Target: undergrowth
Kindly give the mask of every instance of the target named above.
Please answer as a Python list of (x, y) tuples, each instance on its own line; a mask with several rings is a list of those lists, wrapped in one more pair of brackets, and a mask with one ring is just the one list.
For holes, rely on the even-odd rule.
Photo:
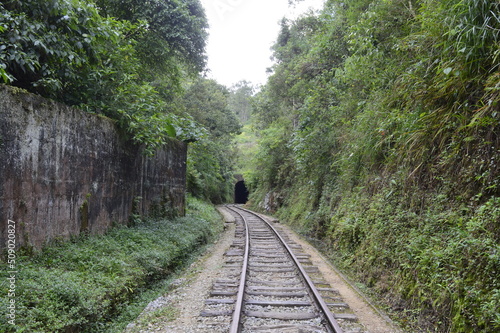
[(389, 300), (389, 305), (401, 313), (411, 332), (498, 332), (500, 328), (500, 256), (499, 252), (500, 176), (500, 29), (499, 2), (486, 0), (418, 0), (404, 1), (368, 0), (328, 0), (320, 13), (281, 21), (281, 30), (272, 49), (275, 62), (268, 81), (254, 98), (254, 122), (259, 134), (256, 171), (252, 174), (250, 204), (278, 213), (281, 220), (290, 222), (294, 228), (318, 240), (344, 269)]
[(313, 211), (307, 192), (289, 199), (288, 205), (279, 210), (280, 219), (286, 221), (303, 234), (315, 237), (316, 243), (335, 264), (354, 280), (364, 284), (369, 292), (374, 293), (403, 326), (410, 332), (497, 332), (500, 328), (500, 231), (500, 198), (494, 196), (482, 202), (479, 197), (467, 203), (452, 202), (441, 192), (430, 193), (414, 189), (414, 193), (402, 192), (394, 185), (369, 195), (364, 187), (355, 188), (337, 201), (330, 197), (328, 202), (323, 197), (319, 205)]
[[(119, 227), (101, 236), (80, 236), (69, 242), (55, 242), (43, 248), (40, 252), (30, 256), (20, 253), (18, 260), (18, 272), (16, 284), (16, 326), (8, 325), (6, 316), (0, 317), (0, 332), (109, 332), (127, 321), (133, 320), (141, 311), (141, 307), (133, 306), (143, 294), (159, 284), (192, 259), (193, 255), (204, 245), (212, 241), (221, 230), (222, 226), (220, 217), (213, 207), (190, 197), (188, 201), (188, 216), (170, 220), (145, 220), (133, 227)], [(0, 300), (0, 308), (6, 309), (9, 301), (7, 297), (7, 273), (2, 271), (0, 278), (1, 289)]]

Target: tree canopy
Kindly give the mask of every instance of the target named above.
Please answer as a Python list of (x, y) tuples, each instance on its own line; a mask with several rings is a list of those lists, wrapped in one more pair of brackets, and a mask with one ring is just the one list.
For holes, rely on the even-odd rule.
[(251, 99), (255, 93), (256, 89), (250, 82), (244, 80), (237, 83), (230, 88), (231, 94), (229, 100), (229, 106), (233, 113), (237, 115), (239, 119), (242, 124), (248, 123), (252, 114), (252, 110)]
[(91, 112), (103, 114), (117, 121), (120, 126), (130, 132), (135, 141), (145, 145), (151, 153), (168, 139), (182, 133), (178, 138), (190, 141), (195, 140), (199, 134), (189, 117), (176, 112), (172, 100), (182, 93), (182, 82), (190, 75), (196, 76), (205, 66), (205, 46), (207, 21), (199, 0), (159, 1), (93, 1), (70, 0), (10, 0), (0, 3), (0, 76), (4, 82), (21, 87), (44, 96), (86, 109)]
[(139, 38), (140, 54), (147, 67), (163, 66), (171, 56), (177, 61), (183, 63), (188, 70), (198, 73), (204, 69), (206, 64), (205, 46), (206, 44), (208, 23), (206, 19), (204, 10), (199, 0), (176, 0), (172, 1), (160, 0), (96, 0), (96, 4), (101, 10), (102, 15), (129, 21), (133, 23), (146, 22), (148, 33)]
[(203, 126), (207, 131), (207, 135), (190, 147), (191, 152), (188, 158), (188, 190), (195, 195), (209, 200), (215, 203), (231, 202), (233, 197), (233, 182), (235, 153), (233, 145), (233, 139), (235, 135), (240, 133), (241, 125), (236, 115), (229, 107), (230, 92), (226, 87), (213, 80), (200, 78), (189, 85), (183, 98), (183, 104), (189, 110), (195, 121)]

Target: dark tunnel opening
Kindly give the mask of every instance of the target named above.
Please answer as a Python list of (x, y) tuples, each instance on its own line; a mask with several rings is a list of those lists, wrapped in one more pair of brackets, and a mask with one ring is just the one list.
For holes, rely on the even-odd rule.
[(235, 185), (235, 196), (234, 194), (236, 204), (246, 204), (248, 200), (248, 197), (249, 193), (245, 185), (245, 183), (242, 179), (242, 181), (238, 181)]

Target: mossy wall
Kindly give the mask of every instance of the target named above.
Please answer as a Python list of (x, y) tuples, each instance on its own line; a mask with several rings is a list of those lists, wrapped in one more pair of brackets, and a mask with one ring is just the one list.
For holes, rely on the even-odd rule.
[(146, 215), (152, 212), (167, 212), (174, 215), (184, 215), (186, 172), (186, 159), (187, 145), (173, 139), (151, 159), (142, 153), (142, 148), (127, 140), (117, 129), (113, 121), (8, 86), (0, 85), (0, 248), (5, 248), (7, 225), (9, 219), (16, 222), (16, 246), (32, 246), (39, 249), (45, 243), (56, 238), (65, 239), (84, 231), (94, 234), (103, 233), (114, 224), (127, 223), (132, 214)]

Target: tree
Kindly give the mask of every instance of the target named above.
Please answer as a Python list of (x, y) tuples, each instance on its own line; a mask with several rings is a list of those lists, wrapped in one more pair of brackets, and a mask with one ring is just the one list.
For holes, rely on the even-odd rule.
[(183, 100), (183, 104), (187, 111), (196, 121), (207, 129), (211, 137), (224, 139), (228, 136), (239, 133), (241, 126), (235, 114), (229, 107), (228, 101), (230, 94), (229, 89), (213, 80), (200, 78), (189, 85), (186, 90)]
[[(181, 81), (185, 79), (187, 69), (194, 75), (203, 68), (206, 20), (199, 2), (195, 0), (131, 2), (119, 8), (120, 1), (101, 1), (99, 9), (91, 2), (79, 0), (55, 0), (51, 1), (35, 0), (10, 0), (0, 3), (0, 78), (5, 82), (54, 99), (115, 119), (122, 128), (129, 132), (135, 141), (146, 145), (148, 154), (160, 147), (172, 136), (189, 141), (195, 140), (199, 134), (188, 117), (179, 113), (174, 114), (173, 98), (181, 93)], [(100, 15), (115, 10), (118, 18)]]
[(0, 60), (5, 71), (4, 81), (40, 94), (62, 100), (71, 104), (80, 104), (86, 95), (79, 96), (77, 89), (92, 71), (102, 70), (105, 62), (110, 60), (110, 52), (131, 52), (134, 42), (125, 38), (127, 34), (141, 29), (127, 23), (101, 17), (94, 5), (79, 1), (46, 1), (36, 0), (16, 1), (12, 0), (0, 4), (0, 33), (1, 47)]
[(196, 74), (204, 69), (206, 62), (205, 49), (208, 25), (204, 9), (199, 0), (95, 0), (104, 16), (109, 16), (134, 23), (141, 22), (147, 22), (148, 26), (147, 33), (139, 38), (139, 49), (142, 60), (146, 63), (148, 68), (156, 69), (157, 65), (161, 68), (170, 62), (169, 58), (174, 57), (176, 61), (182, 63), (192, 72)]
[(200, 78), (189, 85), (182, 100), (182, 105), (195, 121), (206, 129), (206, 135), (190, 146), (188, 153), (188, 190), (196, 196), (208, 199), (214, 203), (222, 203), (231, 200), (233, 195), (233, 167), (235, 159), (235, 153), (233, 148), (235, 135), (240, 133), (241, 126), (236, 116), (229, 108), (228, 101), (230, 94), (227, 88), (212, 80)]
[(250, 82), (244, 80), (239, 82), (232, 86), (230, 90), (231, 94), (229, 100), (229, 107), (232, 111), (232, 112), (238, 116), (241, 123), (244, 124), (248, 122), (252, 113), (251, 97), (254, 95), (255, 89)]

